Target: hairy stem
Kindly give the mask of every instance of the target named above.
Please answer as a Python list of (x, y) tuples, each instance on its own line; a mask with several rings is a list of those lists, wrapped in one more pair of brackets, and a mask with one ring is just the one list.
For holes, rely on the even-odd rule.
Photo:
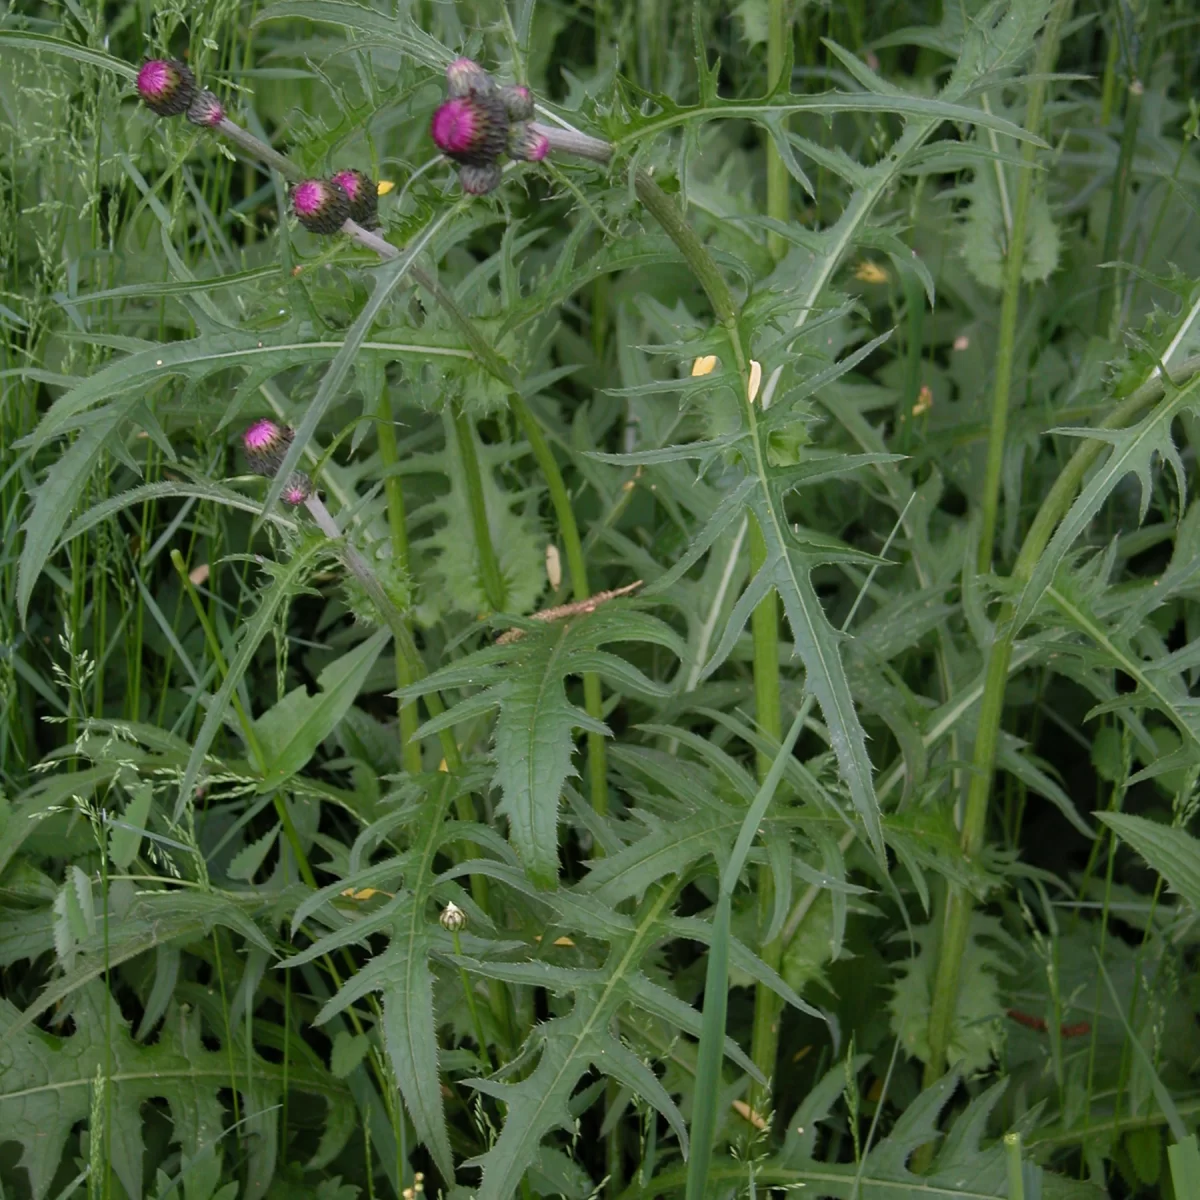
[[(974, 861), (982, 850), (1009, 666), (1017, 636), (1015, 599), (1008, 599), (1001, 607), (988, 656), (960, 843), (965, 857)], [(929, 1030), (930, 1057), (924, 1072), (927, 1086), (942, 1076), (946, 1065), (945, 1058), (957, 1004), (962, 951), (966, 944), (973, 901), (970, 893), (959, 887), (948, 885), (937, 971), (931, 1003)], [(1085, 476), (1107, 444), (1091, 438), (1080, 445), (1060, 473), (1038, 511), (1022, 545), (1011, 576), (1009, 595), (1015, 598), (1030, 579), (1059, 522), (1067, 512)], [(1116, 429), (1124, 427), (1163, 395), (1166, 384), (1158, 371), (1112, 412), (1099, 428)], [(1188, 378), (1200, 371), (1200, 355), (1180, 364), (1179, 376)]]
[[(1022, 146), (1022, 163), (1006, 257), (985, 479), (982, 506), (982, 526), (976, 566), (981, 573), (989, 570), (992, 564), (1013, 372), (1020, 292), (1025, 261), (1026, 239), (1035, 178), (1034, 166), (1036, 147), (1033, 141), (1025, 141)], [(1041, 36), (1026, 110), (1025, 129), (1035, 136), (1040, 130), (1049, 77), (1057, 57), (1061, 29), (1072, 7), (1072, 0), (1056, 0)]]
[(475, 433), (469, 418), (461, 409), (456, 409), (452, 418), (456, 444), (461, 464), (478, 559), (480, 580), (488, 606), (494, 613), (505, 609), (506, 591), (489, 526), (480, 465), (475, 443)]

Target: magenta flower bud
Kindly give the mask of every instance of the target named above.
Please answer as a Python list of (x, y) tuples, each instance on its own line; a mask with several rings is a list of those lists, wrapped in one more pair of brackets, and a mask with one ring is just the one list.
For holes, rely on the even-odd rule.
[(253, 422), (243, 434), (243, 446), (251, 467), (257, 473), (271, 478), (277, 473), (293, 440), (294, 431), (287, 426), (282, 426), (268, 418), (262, 418)]
[(305, 472), (294, 472), (289, 477), (281, 493), (281, 498), (283, 502), (293, 507), (301, 505), (312, 495), (313, 487), (310, 477)]
[(450, 158), (459, 164), (483, 167), (494, 164), (506, 150), (508, 135), (508, 117), (502, 101), (496, 93), (449, 100), (435, 111), (431, 124), (431, 134), (436, 145)]
[(297, 184), (293, 187), (291, 195), (292, 208), (299, 221), (306, 229), (318, 234), (332, 234), (338, 232), (350, 215), (350, 202), (345, 192), (330, 180), (310, 179)]
[(144, 62), (137, 75), (136, 87), (145, 105), (158, 116), (165, 117), (180, 115), (188, 111), (196, 92), (196, 85), (193, 73), (183, 62), (173, 59), (152, 59)]
[(515, 122), (532, 120), (534, 113), (534, 103), (532, 95), (529, 89), (523, 85), (514, 85), (501, 88), (500, 93), (510, 120)]
[(498, 164), (493, 163), (484, 166), (464, 165), (459, 168), (459, 180), (464, 192), (474, 195), (484, 195), (494, 190), (502, 182), (502, 170)]
[(494, 82), (489, 74), (471, 59), (464, 57), (459, 57), (447, 67), (446, 71), (448, 95), (452, 98), (465, 97), (473, 93), (484, 93), (494, 89)]
[(350, 219), (367, 228), (373, 228), (377, 223), (378, 195), (377, 183), (363, 172), (353, 168), (335, 173), (332, 177), (332, 182), (343, 191), (348, 200)]
[(201, 90), (196, 93), (189, 106), (186, 114), (189, 122), (202, 127), (212, 128), (220, 124), (225, 117), (225, 111), (215, 94), (208, 90)]
[(537, 162), (543, 160), (549, 152), (550, 146), (549, 140), (545, 134), (532, 130), (528, 123), (523, 122), (512, 127), (509, 134), (508, 153), (511, 158), (524, 161)]

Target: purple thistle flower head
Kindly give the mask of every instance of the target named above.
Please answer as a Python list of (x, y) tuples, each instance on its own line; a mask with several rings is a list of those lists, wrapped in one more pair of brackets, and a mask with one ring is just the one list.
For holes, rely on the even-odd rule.
[(464, 57), (458, 57), (446, 69), (448, 95), (453, 98), (465, 97), (473, 93), (482, 93), (490, 91), (494, 88), (494, 82), (489, 74), (471, 59)]
[(294, 432), (289, 426), (282, 426), (268, 418), (262, 418), (253, 422), (243, 433), (243, 446), (252, 470), (261, 475), (272, 477), (278, 472), (294, 436)]
[(290, 506), (298, 506), (304, 503), (312, 495), (313, 487), (310, 477), (305, 472), (294, 472), (289, 477), (281, 493), (281, 499)]
[(136, 87), (145, 105), (158, 116), (165, 117), (181, 115), (187, 111), (196, 93), (196, 85), (193, 73), (183, 62), (175, 59), (152, 59), (144, 62), (137, 75)]
[(335, 234), (350, 216), (350, 201), (342, 188), (328, 180), (310, 179), (297, 184), (292, 188), (291, 198), (293, 211), (302, 225), (312, 232), (319, 234)]
[(214, 93), (205, 89), (197, 92), (189, 105), (186, 116), (189, 122), (202, 127), (212, 128), (220, 124), (225, 118), (225, 110)]
[(455, 155), (468, 152), (475, 148), (480, 135), (481, 111), (469, 98), (462, 97), (448, 100), (435, 111), (431, 124), (431, 135), (436, 145), (447, 155)]
[(507, 111), (499, 94), (493, 91), (449, 100), (436, 110), (431, 122), (431, 136), (443, 153), (461, 166), (488, 167), (495, 165), (507, 149), (509, 126)]
[(373, 228), (377, 223), (378, 197), (378, 185), (365, 173), (356, 169), (346, 169), (332, 175), (332, 181), (345, 195), (348, 201), (350, 218), (366, 228)]

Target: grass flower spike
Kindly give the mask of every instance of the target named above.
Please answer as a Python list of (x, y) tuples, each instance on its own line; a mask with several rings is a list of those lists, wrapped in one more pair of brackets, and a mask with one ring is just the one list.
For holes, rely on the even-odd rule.
[(183, 62), (173, 59), (153, 59), (145, 62), (138, 72), (136, 84), (141, 99), (150, 110), (160, 117), (178, 116), (188, 112), (197, 91), (194, 74)]
[(346, 169), (332, 175), (332, 182), (343, 191), (348, 201), (350, 219), (367, 228), (374, 228), (378, 223), (378, 185), (365, 173), (356, 169)]
[(310, 179), (299, 183), (292, 189), (291, 198), (293, 211), (302, 225), (311, 232), (319, 234), (332, 234), (338, 232), (346, 220), (351, 218), (351, 202), (343, 189), (330, 180)]

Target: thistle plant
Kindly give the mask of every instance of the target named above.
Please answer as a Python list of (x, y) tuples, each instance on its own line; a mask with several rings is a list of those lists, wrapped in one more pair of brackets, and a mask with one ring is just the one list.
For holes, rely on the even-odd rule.
[(0, 1192), (218, 1200), (713, 1196), (802, 1190), (838, 1196), (1092, 1196), (1193, 1190), (1197, 999), (1186, 990), (1200, 859), (1194, 828), (1200, 744), (1193, 703), (1200, 515), (1189, 497), (1200, 418), (1200, 261), (1183, 232), (1197, 204), (1186, 13), (1166, 0), (1110, 17), (1061, 0), (997, 0), (950, 11), (931, 29), (924, 7), (742, 5), (733, 16), (668, 1), (597, 6), (584, 25), (536, 6), (399, 12), (286, 0), (259, 8), (156, 12), (153, 25), (91, 8), (0, 29), (6, 63), (4, 189), (20, 219), (0, 224), (5, 400), (0, 406), (0, 681), (0, 1141)]

